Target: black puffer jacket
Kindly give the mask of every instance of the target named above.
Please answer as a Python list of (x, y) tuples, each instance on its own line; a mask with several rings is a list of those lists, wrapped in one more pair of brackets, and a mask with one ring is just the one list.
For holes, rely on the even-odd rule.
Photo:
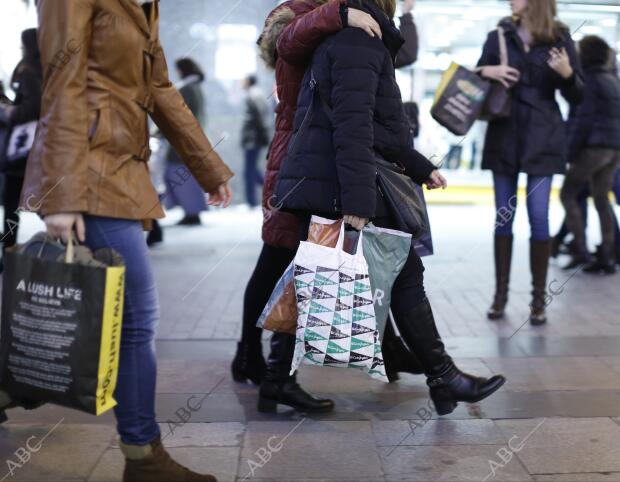
[(569, 122), (569, 162), (573, 162), (580, 150), (590, 147), (599, 147), (620, 149), (620, 80), (614, 72), (602, 66), (597, 66), (584, 69), (585, 96), (582, 103), (572, 110)]
[[(490, 122), (486, 135), (482, 165), (482, 169), (489, 169), (496, 173), (509, 174), (523, 172), (534, 175), (546, 176), (564, 172), (567, 159), (567, 129), (555, 97), (557, 89), (571, 105), (581, 102), (583, 91), (582, 75), (575, 48), (568, 29), (564, 25), (558, 24), (557, 41), (553, 44), (541, 44), (533, 45), (527, 54), (517, 31), (517, 26), (511, 18), (501, 20), (500, 25), (504, 28), (510, 65), (518, 70), (521, 75), (516, 85), (511, 89), (512, 95), (511, 114), (509, 118)], [(553, 47), (566, 49), (575, 74), (570, 78), (565, 80), (548, 66), (549, 50)], [(489, 34), (479, 61), (479, 66), (500, 64), (499, 45), (497, 29)]]
[[(409, 147), (410, 133), (394, 71), (394, 58), (403, 42), (402, 36), (392, 22), (370, 1), (352, 2), (348, 5), (369, 12), (381, 26), (384, 39), (371, 38), (362, 29), (346, 28), (325, 40), (316, 50), (311, 67), (306, 74), (299, 97), (294, 127), (297, 133), (308, 109), (312, 109), (312, 119), (303, 135), (291, 141), (288, 153), (282, 165), (276, 191), (277, 202), (285, 209), (329, 216), (354, 215), (370, 219), (379, 214), (377, 210), (376, 167), (375, 152), (392, 162), (400, 162), (414, 181), (420, 184), (428, 180), (435, 166), (420, 154)], [(316, 79), (321, 100), (327, 105), (326, 109), (316, 95), (314, 102), (310, 85), (311, 71)], [(296, 155), (292, 155), (293, 148), (296, 144)]]

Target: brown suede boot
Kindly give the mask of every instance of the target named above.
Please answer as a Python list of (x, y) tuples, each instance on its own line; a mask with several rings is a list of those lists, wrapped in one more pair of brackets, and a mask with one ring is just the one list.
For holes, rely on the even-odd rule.
[(164, 448), (159, 437), (149, 444), (144, 446), (134, 445), (130, 445), (120, 442), (120, 447), (126, 459), (125, 467), (123, 477), (123, 482), (217, 482), (217, 479), (211, 475), (202, 475), (194, 472), (174, 461)]

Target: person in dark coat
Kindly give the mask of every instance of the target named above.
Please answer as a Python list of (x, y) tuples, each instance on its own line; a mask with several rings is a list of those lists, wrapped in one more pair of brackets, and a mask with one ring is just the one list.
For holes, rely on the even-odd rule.
[(565, 125), (555, 95), (558, 90), (570, 103), (575, 104), (581, 101), (583, 90), (581, 72), (574, 45), (567, 27), (556, 20), (556, 0), (511, 0), (512, 16), (499, 21), (506, 39), (509, 66), (500, 65), (499, 33), (496, 29), (489, 34), (478, 63), (482, 77), (504, 84), (511, 92), (511, 109), (509, 117), (489, 122), (484, 148), (482, 168), (493, 171), (496, 207), (495, 252), (496, 290), (494, 300), (488, 314), (489, 319), (503, 318), (507, 300), (513, 241), (512, 227), (517, 204), (516, 197), (519, 173), (527, 173), (527, 206), (531, 230), (530, 247), (530, 265), (533, 286), (530, 321), (535, 326), (546, 322), (545, 304), (547, 271), (550, 252), (548, 216), (552, 175), (564, 173), (567, 159), (567, 137)]
[[(609, 57), (612, 51), (608, 44), (602, 38), (595, 36), (586, 36), (580, 42), (579, 47), (581, 63), (584, 70), (585, 94), (583, 102), (574, 109), (569, 120), (569, 158), (570, 166), (562, 190), (561, 197), (567, 216), (567, 224), (574, 237), (571, 247), (574, 257), (566, 268), (573, 269), (585, 263), (584, 271), (595, 273), (601, 271), (610, 274), (615, 273), (615, 253), (614, 212), (609, 200), (609, 193), (612, 189), (620, 162), (620, 79), (609, 69)], [(586, 243), (585, 230), (582, 211), (578, 201), (578, 196), (583, 187), (584, 182), (590, 182), (590, 190), (599, 215), (602, 234), (602, 241), (596, 261), (591, 262)]]
[[(404, 40), (393, 22), (396, 0), (358, 0), (349, 3), (371, 14), (381, 27), (382, 39), (369, 37), (355, 29), (345, 29), (327, 38), (316, 50), (311, 64), (302, 83), (294, 125), (297, 134), (282, 164), (276, 188), (276, 200), (282, 208), (308, 217), (313, 214), (344, 219), (345, 223), (360, 231), (371, 219), (376, 226), (395, 229), (397, 225), (376, 184), (377, 156), (402, 165), (407, 175), (419, 184), (426, 184), (429, 188), (446, 187), (446, 181), (431, 162), (411, 147), (409, 125), (395, 78), (394, 59)], [(477, 378), (460, 371), (447, 353), (437, 329), (432, 310), (424, 289), (422, 262), (412, 245), (407, 260), (393, 287), (391, 309), (402, 337), (418, 358), (426, 374), (431, 398), (439, 415), (451, 413), (459, 401), (480, 401), (499, 389), (505, 381), (503, 376), (495, 376), (490, 379)]]
[[(12, 106), (1, 107), (6, 125), (9, 131), (14, 127), (38, 120), (40, 116), (42, 84), (42, 70), (39, 49), (37, 43), (37, 30), (33, 28), (23, 31), (21, 36), (23, 53), (23, 57), (13, 72), (11, 80), (11, 86), (15, 93), (15, 100)], [(19, 212), (19, 204), (20, 194), (23, 186), (27, 155), (9, 162), (5, 160), (5, 188), (3, 192), (4, 219), (3, 250), (16, 244), (20, 217)]]
[[(204, 192), (196, 180), (184, 166), (178, 153), (170, 146), (167, 158), (167, 164), (164, 174), (166, 189), (164, 200), (167, 208), (178, 206), (183, 208), (185, 215), (178, 224), (186, 226), (201, 225), (199, 214), (207, 209), (207, 205)], [(181, 80), (177, 87), (187, 105), (204, 128), (205, 122), (205, 101), (201, 84), (205, 79), (205, 75), (195, 61), (189, 58), (181, 58), (176, 61), (176, 67)]]
[(256, 187), (263, 185), (264, 179), (257, 165), (262, 149), (269, 144), (269, 133), (268, 120), (269, 110), (264, 93), (257, 84), (257, 79), (255, 75), (248, 75), (244, 81), (243, 89), (248, 93), (245, 102), (245, 113), (241, 133), (241, 145), (245, 154), (244, 179), (245, 184), (246, 200), (250, 207), (255, 207), (258, 203), (256, 197)]

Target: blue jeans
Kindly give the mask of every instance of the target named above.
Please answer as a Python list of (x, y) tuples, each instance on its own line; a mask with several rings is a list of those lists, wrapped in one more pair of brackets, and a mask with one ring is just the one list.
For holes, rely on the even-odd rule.
[(256, 194), (256, 187), (263, 184), (264, 181), (263, 176), (259, 171), (257, 166), (261, 149), (261, 148), (245, 149), (245, 166), (244, 175), (246, 199), (249, 205), (253, 207), (258, 205), (258, 202)]
[(140, 221), (109, 218), (86, 215), (85, 219), (86, 229), (86, 245), (92, 250), (109, 247), (117, 251), (124, 259), (126, 268), (125, 283), (125, 295), (118, 381), (114, 396), (118, 404), (114, 409), (117, 420), (117, 429), (123, 442), (127, 444), (146, 445), (161, 434), (155, 419), (156, 360), (154, 347), (155, 331), (159, 316), (159, 301), (142, 226)]
[[(527, 182), (527, 207), (532, 240), (543, 241), (549, 239), (549, 205), (552, 176), (537, 176), (529, 175)], [(496, 211), (495, 234), (499, 236), (508, 236), (512, 235), (514, 216), (516, 212), (517, 200), (518, 174), (508, 175), (494, 173), (493, 177), (494, 181)]]

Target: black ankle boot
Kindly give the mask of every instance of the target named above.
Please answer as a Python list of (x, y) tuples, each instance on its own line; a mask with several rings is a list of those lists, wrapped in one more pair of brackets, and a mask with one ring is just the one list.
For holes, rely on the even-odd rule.
[(474, 377), (460, 371), (446, 352), (445, 347), (438, 332), (430, 304), (427, 298), (421, 303), (411, 309), (394, 312), (396, 322), (400, 332), (407, 345), (412, 348), (424, 368), (430, 390), (430, 394), (438, 414), (443, 415), (451, 413), (456, 407), (458, 401), (471, 403), (479, 401), (489, 396), (504, 384), (505, 379), (502, 375), (497, 375), (489, 379)]
[(413, 352), (406, 346), (401, 337), (396, 336), (395, 332), (389, 319), (387, 323), (382, 343), (382, 353), (387, 377), (389, 382), (396, 382), (399, 378), (398, 372), (417, 374), (425, 373), (422, 366)]
[(239, 341), (236, 354), (233, 360), (231, 368), (233, 380), (240, 383), (245, 383), (249, 380), (256, 385), (260, 385), (264, 378), (266, 369), (266, 364), (262, 354), (260, 339), (257, 348), (248, 343), (240, 342)]
[(284, 333), (274, 333), (271, 340), (271, 351), (264, 380), (261, 384), (259, 392), (258, 411), (263, 412), (275, 412), (278, 404), (286, 405), (301, 412), (316, 413), (331, 412), (334, 407), (334, 401), (316, 397), (303, 390), (296, 381), (296, 376), (289, 374), (295, 346), (295, 336)]
[(7, 421), (8, 419), (4, 410), (0, 410), (0, 424), (1, 424)]
[(460, 371), (454, 364), (445, 370), (447, 371), (443, 375), (436, 377), (428, 377), (427, 384), (430, 388), (430, 395), (439, 416), (451, 413), (456, 407), (458, 401), (470, 403), (474, 403), (483, 400), (500, 388), (506, 381), (505, 377), (501, 375), (496, 375), (488, 379), (473, 376)]
[(597, 274), (601, 273), (606, 274), (614, 274), (616, 271), (616, 264), (615, 253), (611, 250), (607, 250), (600, 246), (597, 249), (594, 260), (590, 260), (590, 262), (586, 263), (583, 269), (584, 273)]

